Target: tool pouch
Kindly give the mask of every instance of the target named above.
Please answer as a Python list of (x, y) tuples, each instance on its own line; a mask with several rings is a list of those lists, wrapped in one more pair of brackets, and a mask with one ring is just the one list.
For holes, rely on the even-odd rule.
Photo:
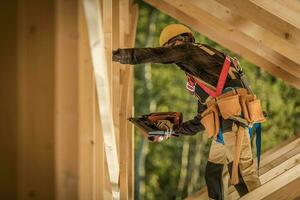
[(263, 113), (260, 100), (259, 99), (255, 99), (255, 100), (249, 102), (248, 105), (249, 116), (252, 121), (255, 122), (262, 122), (266, 121), (266, 120)]
[(241, 109), (242, 111), (239, 100), (239, 96), (237, 93), (236, 95), (228, 96), (217, 100), (217, 104), (219, 108), (222, 118), (227, 119), (234, 116), (240, 116), (241, 114)]
[(203, 125), (204, 126), (209, 138), (214, 137), (216, 137), (219, 131), (220, 126), (219, 113), (218, 109), (216, 104), (210, 104), (207, 109), (201, 114), (201, 120), (200, 120)]
[(266, 120), (263, 113), (261, 105), (260, 100), (256, 98), (256, 95), (246, 94), (248, 95), (243, 95), (240, 97), (240, 101), (242, 109), (243, 114), (245, 119), (251, 123), (262, 122), (263, 122)]

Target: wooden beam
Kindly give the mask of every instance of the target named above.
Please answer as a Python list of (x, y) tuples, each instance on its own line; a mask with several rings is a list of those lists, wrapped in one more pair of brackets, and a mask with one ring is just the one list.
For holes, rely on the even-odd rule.
[[(101, 13), (103, 18), (103, 24), (104, 40), (106, 60), (108, 66), (111, 66), (112, 60), (111, 62), (111, 57), (112, 51), (111, 53), (112, 45), (112, 32), (113, 26), (112, 28), (113, 23), (112, 14), (112, 1), (105, 0), (101, 0), (100, 2), (102, 5)], [(112, 89), (113, 82), (112, 77), (113, 72), (113, 68), (111, 67), (109, 67), (108, 72), (109, 83), (111, 87), (110, 88), (110, 94), (112, 98), (113, 87)]]
[[(105, 41), (105, 43), (107, 42), (111, 42), (111, 47), (110, 49), (106, 49), (107, 57), (107, 63), (109, 63), (109, 69), (111, 69), (111, 77), (112, 83), (111, 87), (112, 91), (111, 96), (112, 102), (113, 120), (116, 140), (117, 148), (118, 155), (120, 155), (120, 147), (119, 143), (120, 137), (120, 115), (119, 117), (120, 109), (120, 98), (121, 94), (120, 75), (120, 68), (121, 64), (117, 62), (112, 62), (112, 49), (116, 49), (119, 48), (120, 44), (120, 4), (119, 0), (113, 0), (111, 1), (112, 5), (112, 12), (108, 14), (110, 14), (111, 15), (112, 23), (111, 41)], [(104, 2), (110, 2), (110, 0), (104, 0)], [(109, 23), (108, 21), (104, 21), (103, 23)]]
[(122, 131), (120, 133), (122, 136), (122, 141), (120, 144), (120, 150), (122, 153), (120, 156), (120, 185), (121, 199), (127, 200), (128, 198), (128, 176), (127, 172), (128, 168), (127, 169), (128, 158), (128, 154), (127, 147), (129, 143), (128, 138), (128, 133), (126, 128), (127, 118), (129, 117), (127, 112), (127, 108), (129, 101), (129, 93), (130, 89), (128, 84), (130, 80), (130, 70), (125, 70), (122, 74), (122, 79), (123, 87), (121, 97), (122, 102), (121, 104), (120, 121), (121, 119), (120, 126)]
[[(109, 190), (105, 191), (106, 187), (105, 186), (106, 182), (105, 184), (106, 179), (104, 178), (108, 176), (108, 175), (105, 170), (106, 166), (105, 165), (106, 160), (105, 159), (105, 154), (103, 138), (101, 131), (102, 129), (101, 124), (100, 117), (97, 111), (99, 110), (95, 89), (94, 87), (94, 100), (96, 105), (93, 114), (94, 112), (95, 119), (94, 123), (95, 129), (95, 140), (94, 146), (95, 144), (94, 155), (95, 164), (94, 167), (94, 172), (95, 172), (94, 176), (95, 181), (94, 182), (94, 190), (95, 198), (92, 200), (112, 199), (111, 194), (111, 187)], [(111, 196), (106, 198), (105, 194)], [(92, 81), (95, 83), (95, 80)], [(109, 180), (108, 178), (108, 182), (110, 182)]]
[(119, 199), (119, 167), (115, 136), (114, 128), (113, 124), (113, 120), (110, 97), (110, 86), (108, 76), (108, 66), (106, 60), (104, 45), (104, 35), (102, 25), (102, 18), (100, 10), (99, 1), (97, 0), (84, 0), (83, 2), (87, 24), (89, 36), (89, 42), (92, 56), (92, 60), (96, 82), (96, 87), (98, 99), (99, 107), (99, 113), (101, 117), (102, 133), (103, 133), (107, 164), (108, 165), (109, 175), (112, 187), (112, 193), (114, 199)]
[(299, 16), (300, 9), (300, 5), (299, 1), (291, 0), (284, 0), (286, 1), (279, 0), (275, 0), (273, 1), (280, 5), (280, 10), (277, 10), (278, 14), (280, 13), (281, 16), (286, 19), (289, 23), (293, 23), (293, 21), (297, 21), (295, 22), (298, 23), (297, 20), (298, 17), (296, 16)]
[(130, 32), (130, 5), (131, 7), (129, 0), (119, 0), (120, 7), (120, 16), (119, 20), (120, 26), (120, 43), (119, 48), (124, 48), (126, 47), (125, 44), (127, 40), (125, 36), (127, 34)]
[[(128, 158), (127, 167), (127, 174), (128, 178), (127, 179), (128, 195), (128, 199), (134, 199), (134, 152), (134, 132), (133, 125), (127, 121), (126, 129), (127, 133), (127, 139), (128, 143), (127, 148), (127, 154)], [(130, 79), (129, 83), (128, 83), (130, 88), (129, 89), (129, 100), (127, 108), (127, 115), (131, 117), (134, 113), (133, 104), (134, 93), (133, 88), (134, 76), (133, 69), (130, 69), (129, 73)]]
[[(291, 12), (286, 6), (278, 4), (276, 1), (260, 0), (216, 0), (240, 15), (245, 17), (268, 30), (269, 30), (283, 39), (300, 48), (300, 23), (298, 19), (300, 18), (300, 13)], [(299, 2), (297, 2), (298, 6), (299, 8)]]
[(265, 165), (261, 167), (260, 168), (260, 174), (263, 174), (270, 170), (276, 166), (280, 164), (291, 157), (295, 156), (296, 155), (300, 152), (300, 146), (298, 146), (293, 149), (289, 151), (287, 151), (284, 155), (280, 156), (279, 156)]
[(300, 146), (300, 136), (293, 141), (285, 145), (281, 148), (276, 150), (277, 151), (269, 150), (274, 152), (272, 153), (267, 152), (262, 155), (261, 165), (261, 169), (262, 168), (269, 163), (274, 160), (280, 157), (285, 155), (286, 154), (290, 151)]
[(19, 133), (18, 130), (19, 128), (18, 119), (25, 113), (19, 112), (20, 105), (25, 104), (20, 99), (19, 85), (25, 84), (23, 83), (24, 78), (18, 72), (18, 62), (20, 62), (18, 55), (18, 41), (19, 43), (18, 32), (20, 29), (18, 22), (18, 1), (16, 0), (2, 2), (2, 6), (0, 6), (0, 22), (1, 26), (0, 37), (1, 50), (0, 48), (0, 61), (1, 65), (0, 82), (1, 87), (0, 91), (0, 108), (1, 112), (0, 119), (0, 161), (1, 165), (0, 180), (0, 199), (18, 199), (18, 177), (17, 179), (18, 171), (18, 137)]
[(287, 160), (280, 164), (274, 167), (265, 173), (260, 176), (261, 183), (264, 184), (269, 181), (275, 177), (276, 177), (288, 170), (295, 166), (300, 164), (300, 150), (299, 148), (298, 154), (295, 155), (287, 159)]
[[(127, 119), (132, 116), (132, 105), (133, 97), (132, 93), (133, 83), (133, 67), (127, 64), (121, 72), (122, 76), (120, 77), (121, 81), (122, 89), (121, 98), (119, 104), (121, 105), (120, 114), (120, 130), (120, 135), (122, 135), (122, 141), (120, 144), (120, 150), (123, 154), (120, 154), (120, 181), (121, 199), (133, 199), (133, 171), (133, 159), (134, 161), (133, 152), (133, 138), (132, 125)], [(120, 29), (121, 30), (120, 34), (124, 36), (120, 36), (125, 40), (120, 42), (123, 46), (129, 47), (133, 47), (135, 42), (135, 34), (137, 19), (137, 6), (131, 5), (127, 8), (131, 11), (130, 13), (128, 9), (128, 15), (130, 15), (131, 19), (130, 21), (123, 21), (123, 24)], [(134, 33), (126, 33), (125, 30), (130, 29)], [(127, 3), (129, 4), (129, 0)]]
[[(95, 191), (101, 192), (101, 197), (103, 197), (103, 189), (95, 189), (94, 183), (97, 183), (103, 185), (103, 176), (100, 182), (94, 182), (95, 176), (94, 161), (94, 157), (93, 153), (95, 147), (98, 143), (102, 143), (103, 139), (98, 141), (94, 138), (96, 126), (101, 126), (96, 124), (96, 122), (100, 123), (100, 121), (96, 121), (94, 112), (96, 112), (95, 81), (91, 57), (91, 51), (89, 47), (89, 41), (87, 29), (87, 25), (84, 14), (83, 4), (81, 4), (79, 10), (80, 13), (79, 18), (79, 86), (79, 164), (78, 162), (79, 168), (78, 193), (79, 199), (93, 199), (93, 195)], [(98, 154), (98, 158), (96, 161), (102, 157), (103, 153), (102, 149)], [(101, 165), (104, 161), (104, 159), (101, 159)], [(101, 134), (101, 129), (100, 131), (96, 134)]]
[[(300, 135), (295, 135), (295, 136), (288, 139), (279, 144), (263, 153), (261, 156), (261, 166), (263, 165), (262, 161), (266, 159), (271, 155), (272, 155), (279, 150), (283, 148), (281, 147), (285, 147), (285, 149), (287, 148), (293, 143), (299, 139)], [(290, 149), (294, 148), (296, 147), (293, 147)]]
[[(257, 49), (250, 48), (241, 44), (236, 41), (234, 37), (229, 37), (230, 33), (229, 34), (225, 27), (228, 25), (220, 25), (221, 30), (226, 29), (223, 31), (216, 29), (215, 18), (209, 18), (205, 20), (195, 16), (191, 18), (191, 12), (194, 15), (201, 11), (197, 10), (188, 10), (188, 12), (177, 7), (173, 5), (179, 6), (177, 1), (170, 3), (166, 0), (159, 1), (157, 0), (145, 0), (146, 2), (155, 7), (175, 18), (184, 23), (191, 26), (203, 34), (211, 38), (222, 45), (236, 52), (245, 58), (260, 66), (273, 75), (283, 79), (289, 84), (297, 88), (300, 88), (300, 80), (293, 75), (283, 70), (278, 66), (267, 60), (262, 56), (257, 54)], [(188, 5), (187, 3), (183, 3), (179, 5)]]
[(299, 164), (286, 171), (282, 174), (273, 179), (256, 189), (252, 191), (246, 195), (240, 198), (242, 200), (262, 199), (270, 195), (280, 189), (284, 187), (284, 186), (300, 179), (300, 166)]
[(299, 199), (300, 195), (299, 184), (300, 186), (300, 179), (298, 179), (288, 184), (271, 194), (264, 198), (264, 200), (275, 200), (273, 199), (280, 200), (284, 200), (291, 199), (295, 200)]
[[(128, 173), (128, 198), (130, 199), (134, 199), (134, 146), (134, 132), (133, 125), (127, 121), (128, 143), (128, 147), (127, 145), (128, 151)], [(138, 5), (131, 2), (130, 10), (130, 28), (131, 32), (126, 36), (129, 36), (129, 40), (125, 40), (129, 43), (128, 46), (134, 47), (136, 35), (136, 30), (138, 18)], [(129, 100), (127, 108), (127, 112), (130, 117), (134, 114), (134, 69), (132, 66), (128, 66), (131, 68), (127, 68), (130, 70), (129, 74), (130, 78), (129, 85)]]
[(31, 0), (18, 0), (18, 54), (18, 105), (19, 120), (18, 135), (18, 170), (17, 174), (18, 186), (17, 199), (55, 199), (55, 153), (54, 120), (56, 115), (54, 107), (55, 91), (54, 93), (55, 81), (55, 65), (54, 61), (55, 57), (55, 28), (54, 24), (55, 20), (55, 6), (54, 1), (50, 0), (39, 1)]
[(55, 109), (56, 113), (55, 118), (55, 162), (56, 174), (55, 178), (56, 182), (56, 199), (61, 200), (69, 200), (78, 198), (78, 167), (79, 143), (78, 108), (78, 78), (79, 60), (73, 58), (78, 58), (78, 43), (79, 45), (78, 37), (79, 1), (64, 1), (56, 0), (56, 14), (55, 18), (56, 26), (56, 47), (55, 56), (56, 60), (55, 65)]
[[(217, 2), (213, 0), (208, 0), (198, 1), (188, 0), (192, 2), (195, 9), (200, 9), (202, 13), (203, 11), (222, 22), (222, 25), (227, 25), (226, 29), (231, 33), (228, 37), (232, 37), (236, 40), (242, 44), (248, 45), (251, 48), (257, 49), (258, 53), (273, 63), (276, 64), (286, 71), (300, 78), (300, 48), (289, 42), (281, 38), (275, 34), (259, 26), (251, 21), (233, 13), (227, 8)], [(186, 9), (190, 9), (189, 5)], [(204, 14), (200, 17), (205, 17)]]

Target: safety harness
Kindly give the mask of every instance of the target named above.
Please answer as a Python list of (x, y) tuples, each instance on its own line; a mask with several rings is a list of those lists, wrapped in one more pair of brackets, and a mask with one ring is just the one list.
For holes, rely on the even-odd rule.
[(201, 81), (197, 78), (192, 75), (188, 74), (188, 83), (191, 84), (195, 85), (195, 82), (200, 87), (210, 96), (215, 98), (216, 97), (222, 94), (223, 89), (225, 85), (231, 62), (229, 56), (226, 56), (219, 78), (216, 89), (215, 90), (210, 87), (206, 84)]
[[(238, 74), (238, 76), (242, 83), (245, 88), (251, 93), (253, 93), (239, 64), (238, 60), (235, 58), (233, 59), (228, 56), (226, 56), (224, 61), (220, 75), (217, 84), (217, 88), (192, 75), (187, 73), (187, 82), (186, 87), (190, 92), (194, 93), (196, 84), (212, 98), (216, 98), (228, 91), (224, 90), (225, 83), (230, 70), (231, 63), (233, 63), (234, 69)], [(257, 164), (258, 170), (260, 165), (261, 143), (261, 123), (251, 124), (241, 116), (231, 118), (231, 120), (238, 123), (239, 125), (237, 136), (236, 152), (233, 164), (232, 175), (232, 180), (231, 178), (233, 184), (237, 184), (239, 180), (238, 179), (238, 164), (240, 157), (241, 149), (241, 145), (244, 138), (244, 127), (248, 127), (250, 136), (252, 139), (252, 132), (255, 128), (256, 136), (256, 146), (257, 160)], [(223, 136), (221, 127), (220, 126), (216, 139), (217, 142), (224, 144)], [(201, 101), (200, 97), (197, 98)], [(231, 77), (233, 79), (237, 77)]]

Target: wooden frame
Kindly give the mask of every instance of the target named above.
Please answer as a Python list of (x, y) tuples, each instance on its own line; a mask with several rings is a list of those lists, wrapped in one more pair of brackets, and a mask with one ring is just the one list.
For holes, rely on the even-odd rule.
[[(133, 46), (134, 42), (135, 34), (129, 33), (129, 30), (135, 30), (137, 18), (137, 7), (133, 6), (132, 2), (128, 0), (116, 1), (112, 1), (102, 0), (99, 5), (97, 0), (84, 0), (83, 3), (85, 10), (92, 57), (97, 86), (96, 85), (97, 92), (102, 134), (103, 134), (103, 142), (106, 156), (106, 160), (103, 173), (105, 176), (107, 168), (110, 176), (110, 183), (108, 186), (106, 179), (102, 182), (106, 188), (107, 193), (101, 194), (107, 196), (111, 187), (114, 199), (133, 199), (133, 145), (132, 126), (127, 122), (127, 118), (132, 115), (133, 99), (132, 93), (133, 81), (133, 70), (128, 66), (122, 66), (119, 64), (111, 61), (112, 50), (124, 46)], [(121, 20), (121, 12), (125, 15)], [(107, 72), (103, 71), (105, 66)], [(121, 138), (122, 136), (122, 142), (119, 142)], [(103, 55), (99, 58), (100, 53)], [(107, 112), (105, 117), (104, 112)], [(112, 108), (111, 110), (105, 108)], [(122, 10), (120, 7), (122, 4)]]
[[(73, 57), (77, 57), (79, 53), (78, 48), (78, 39), (75, 37), (70, 37), (70, 34), (78, 33), (79, 3), (77, 0), (71, 1), (57, 1), (56, 3), (56, 51), (55, 75), (56, 81), (55, 87), (56, 95), (56, 110), (58, 111), (55, 118), (56, 127), (55, 134), (56, 146), (55, 151), (56, 163), (56, 199), (74, 199), (78, 198), (77, 187), (78, 189), (78, 182), (76, 181), (78, 172), (78, 164), (79, 134), (78, 115), (79, 111), (78, 104), (79, 100), (73, 97), (78, 97), (78, 70), (79, 64), (77, 59)], [(68, 176), (64, 176), (67, 172)]]

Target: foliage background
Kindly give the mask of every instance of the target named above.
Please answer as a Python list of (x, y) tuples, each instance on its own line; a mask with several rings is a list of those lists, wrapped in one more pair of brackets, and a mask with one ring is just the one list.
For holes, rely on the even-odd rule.
[[(204, 171), (210, 144), (205, 134), (199, 134), (189, 137), (184, 135), (178, 139), (170, 139), (160, 144), (149, 144), (136, 130), (135, 137), (135, 199), (153, 199), (158, 200), (181, 199), (198, 190), (205, 185), (204, 176)], [(260, 68), (241, 58), (239, 59), (255, 92), (263, 102), (263, 107), (267, 112), (269, 116), (269, 120), (263, 124), (263, 151), (270, 149), (285, 140), (300, 132), (300, 91), (288, 86), (281, 80), (268, 74)], [(186, 81), (184, 73), (174, 65), (151, 64), (141, 65), (135, 65), (135, 116), (158, 111), (178, 111), (182, 112), (185, 120), (191, 119), (197, 113), (197, 100), (186, 91), (185, 86)], [(179, 22), (139, 0), (138, 0), (140, 10), (138, 24), (137, 28), (136, 47), (153, 47), (158, 46), (159, 33), (166, 25)], [(240, 57), (204, 36), (195, 32), (197, 42), (204, 43), (233, 56)]]

